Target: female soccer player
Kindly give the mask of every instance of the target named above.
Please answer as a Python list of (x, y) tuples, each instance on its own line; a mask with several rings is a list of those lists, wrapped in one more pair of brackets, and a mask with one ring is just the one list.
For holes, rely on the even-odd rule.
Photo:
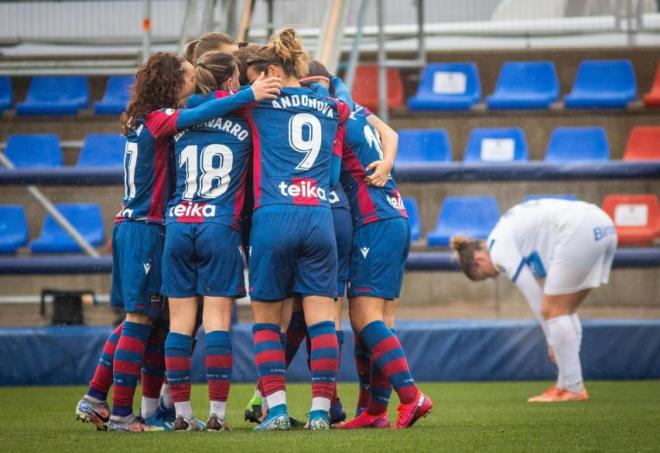
[(217, 51), (227, 54), (234, 54), (239, 48), (235, 40), (230, 36), (224, 33), (216, 32), (209, 32), (200, 37), (194, 47), (192, 55), (193, 64), (196, 64), (197, 60), (203, 55), (208, 52)]
[(177, 109), (180, 102), (192, 93), (194, 73), (192, 65), (174, 54), (159, 52), (150, 57), (138, 70), (127, 110), (121, 117), (122, 132), (127, 138), (124, 167), (125, 179), (125, 194), (122, 206), (116, 218), (113, 233), (113, 279), (111, 304), (124, 309), (126, 316), (120, 333), (109, 338), (99, 363), (105, 377), (111, 362), (114, 388), (112, 416), (106, 403), (107, 388), (97, 389), (94, 378), (88, 391), (76, 408), (77, 418), (92, 422), (99, 428), (123, 431), (144, 431), (149, 429), (142, 421), (133, 415), (132, 402), (145, 351), (145, 344), (151, 333), (153, 320), (160, 316), (162, 301), (160, 297), (164, 210), (167, 195), (169, 139), (178, 131), (221, 115), (268, 93), (279, 92), (279, 81), (260, 79), (251, 89), (231, 97), (211, 101), (193, 109)]
[[(576, 311), (591, 289), (607, 283), (617, 243), (616, 230), (610, 218), (597, 206), (583, 202), (551, 199), (542, 199), (523, 203), (512, 208), (502, 217), (486, 241), (472, 240), (461, 237), (454, 237), (451, 244), (458, 256), (461, 269), (474, 282), (504, 274), (513, 281), (526, 298), (531, 309), (544, 331), (550, 354), (554, 353), (558, 369), (558, 382), (538, 396), (530, 398), (529, 402), (587, 401), (588, 394), (584, 386), (579, 355), (583, 331)], [(546, 279), (542, 287), (539, 279)]]
[(267, 418), (255, 430), (290, 429), (286, 403), (284, 351), (280, 338), (284, 301), (296, 294), (302, 297), (306, 323), (311, 340), (312, 402), (309, 421), (309, 429), (329, 429), (328, 415), (338, 364), (338, 349), (334, 318), (333, 300), (336, 294), (336, 247), (328, 197), (332, 183), (337, 181), (340, 157), (333, 153), (336, 131), (348, 115), (348, 108), (341, 102), (317, 95), (310, 89), (301, 87), (299, 79), (307, 73), (308, 59), (301, 42), (293, 29), (285, 29), (270, 39), (248, 63), (248, 78), (254, 80), (263, 73), (282, 78), (284, 87), (278, 99), (257, 104), (249, 113), (253, 122), (255, 207), (250, 242), (250, 291), (255, 322), (254, 328), (255, 358), (263, 390), (269, 409)]

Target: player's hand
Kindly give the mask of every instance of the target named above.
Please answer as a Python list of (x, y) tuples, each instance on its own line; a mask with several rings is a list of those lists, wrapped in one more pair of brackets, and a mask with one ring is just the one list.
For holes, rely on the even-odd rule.
[(392, 163), (386, 160), (379, 160), (373, 162), (367, 166), (366, 171), (373, 171), (373, 173), (367, 175), (365, 179), (368, 184), (378, 187), (384, 187), (390, 177), (390, 173), (393, 167)]
[(282, 88), (282, 83), (280, 78), (276, 77), (267, 77), (262, 73), (252, 84), (251, 88), (255, 97), (255, 101), (259, 102), (265, 100), (272, 99), (276, 99), (280, 93)]
[(556, 364), (556, 357), (553, 348), (549, 346), (548, 349), (548, 355), (549, 359), (551, 362)]

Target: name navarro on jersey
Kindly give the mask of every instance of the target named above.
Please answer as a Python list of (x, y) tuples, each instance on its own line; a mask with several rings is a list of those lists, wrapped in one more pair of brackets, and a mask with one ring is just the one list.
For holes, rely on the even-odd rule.
[(241, 141), (246, 140), (249, 136), (249, 131), (240, 124), (234, 122), (228, 119), (220, 118), (214, 118), (214, 119), (198, 124), (175, 135), (173, 140), (178, 141), (187, 132), (206, 128), (217, 129), (215, 130), (223, 131), (234, 136)]
[(320, 99), (303, 95), (294, 95), (281, 96), (280, 98), (272, 101), (272, 108), (283, 109), (302, 106), (317, 110), (329, 118), (334, 118), (334, 111), (331, 104)]

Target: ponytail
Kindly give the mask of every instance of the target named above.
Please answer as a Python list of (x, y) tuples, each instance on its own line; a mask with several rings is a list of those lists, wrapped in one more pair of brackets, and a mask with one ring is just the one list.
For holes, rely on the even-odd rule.
[(232, 55), (216, 51), (204, 53), (196, 62), (195, 71), (195, 91), (205, 95), (211, 92), (222, 88), (223, 84), (233, 77), (237, 67), (236, 58)]
[(477, 266), (475, 259), (475, 252), (482, 249), (482, 241), (477, 240), (473, 240), (463, 236), (456, 235), (451, 238), (450, 245), (454, 251), (460, 267), (463, 273), (471, 280), (477, 280), (476, 270)]
[(258, 72), (265, 72), (269, 65), (276, 65), (281, 67), (287, 76), (292, 76), (298, 79), (305, 77), (308, 73), (309, 69), (309, 57), (303, 46), (302, 41), (294, 29), (289, 27), (282, 30), (275, 35), (271, 36), (269, 43), (258, 50), (256, 55), (248, 62), (248, 66), (254, 66)]

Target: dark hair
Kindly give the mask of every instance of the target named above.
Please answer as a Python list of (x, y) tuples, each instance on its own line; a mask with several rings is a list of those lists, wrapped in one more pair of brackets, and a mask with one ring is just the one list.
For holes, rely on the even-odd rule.
[(252, 44), (241, 42), (239, 45), (239, 50), (235, 54), (239, 70), (239, 80), (241, 85), (247, 85), (250, 83), (247, 74), (248, 62), (256, 57), (259, 49), (262, 47), (256, 44)]
[(131, 96), (126, 111), (120, 116), (121, 131), (126, 136), (134, 126), (137, 118), (146, 116), (153, 111), (163, 108), (178, 108), (178, 94), (184, 82), (183, 58), (172, 53), (158, 52), (153, 55), (137, 69), (136, 80), (131, 90)]
[(230, 36), (224, 33), (216, 32), (211, 32), (205, 34), (199, 38), (197, 45), (195, 47), (193, 54), (193, 61), (197, 61), (204, 53), (212, 51), (217, 51), (222, 45), (236, 45), (236, 41)]
[(308, 76), (322, 76), (330, 79), (333, 77), (326, 68), (319, 60), (313, 60), (309, 63)]
[(189, 63), (194, 64), (194, 52), (199, 42), (199, 39), (195, 39), (195, 40), (188, 42), (185, 48), (184, 53), (184, 57)]
[(451, 247), (455, 252), (462, 272), (471, 280), (476, 281), (478, 276), (476, 274), (477, 265), (475, 259), (475, 252), (483, 248), (483, 242), (479, 240), (474, 240), (458, 235), (451, 237)]
[(269, 65), (276, 65), (281, 67), (287, 76), (293, 76), (299, 79), (307, 75), (309, 67), (309, 57), (303, 47), (301, 40), (293, 28), (285, 28), (275, 35), (271, 36), (269, 43), (261, 47), (257, 52), (256, 56), (248, 61), (248, 66), (254, 66), (258, 72), (265, 72)]
[(235, 57), (231, 54), (228, 54), (218, 51), (205, 52), (196, 62), (195, 73), (195, 91), (203, 94), (207, 94), (218, 89), (235, 74), (237, 65)]

